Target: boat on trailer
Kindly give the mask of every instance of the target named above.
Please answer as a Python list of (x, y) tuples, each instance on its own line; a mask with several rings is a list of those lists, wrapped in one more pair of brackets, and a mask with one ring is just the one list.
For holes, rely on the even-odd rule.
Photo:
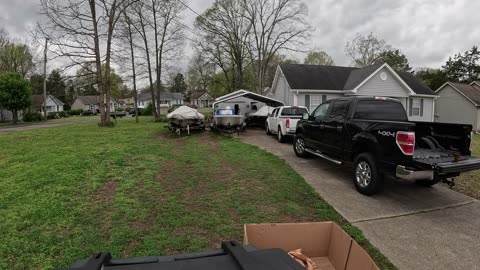
[(168, 128), (175, 132), (179, 135), (183, 132), (187, 132), (187, 134), (194, 130), (205, 130), (205, 116), (197, 111), (196, 109), (186, 106), (181, 106), (175, 110), (167, 115), (167, 117), (169, 120)]
[(213, 117), (213, 120), (211, 124), (211, 128), (217, 130), (227, 133), (238, 133), (244, 130), (245, 126), (245, 117), (242, 115), (236, 115), (234, 111), (228, 107), (225, 109), (220, 109), (216, 111)]

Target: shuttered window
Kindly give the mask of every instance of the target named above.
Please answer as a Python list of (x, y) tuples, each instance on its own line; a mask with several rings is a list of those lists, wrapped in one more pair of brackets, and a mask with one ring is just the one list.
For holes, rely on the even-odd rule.
[(423, 117), (424, 112), (424, 99), (420, 98), (410, 98), (409, 101), (409, 116), (418, 116)]

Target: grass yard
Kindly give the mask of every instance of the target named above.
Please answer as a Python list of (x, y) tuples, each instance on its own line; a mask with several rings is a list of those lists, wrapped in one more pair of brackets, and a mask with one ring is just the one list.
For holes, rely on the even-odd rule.
[[(480, 171), (473, 171), (466, 173), (462, 174), (457, 180), (454, 189), (455, 190), (462, 193), (472, 197), (480, 200)], [(475, 133), (474, 138), (474, 142), (472, 145), (472, 155), (480, 156), (480, 135)]]
[(0, 269), (49, 269), (68, 266), (79, 259), (86, 258), (100, 251), (111, 251), (116, 258), (191, 252), (218, 248), (222, 240), (243, 240), (243, 223), (316, 221), (333, 220), (340, 224), (370, 253), (381, 269), (396, 268), (366, 240), (358, 229), (349, 224), (310, 187), (298, 174), (279, 158), (258, 148), (233, 139), (207, 132), (187, 137), (178, 137), (163, 128), (164, 124), (150, 122), (151, 118), (141, 117), (141, 124), (135, 124), (133, 119), (121, 119), (116, 129), (98, 128), (95, 122), (35, 130), (0, 134)]

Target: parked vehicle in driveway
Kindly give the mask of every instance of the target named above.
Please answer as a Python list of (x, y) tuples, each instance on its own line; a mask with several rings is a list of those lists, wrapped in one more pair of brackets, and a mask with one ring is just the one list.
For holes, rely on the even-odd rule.
[(319, 106), (311, 115), (305, 114), (302, 120), (297, 123), (296, 134), (294, 142), (294, 150), (297, 156), (302, 157), (313, 155), (320, 157), (340, 165), (346, 163), (353, 163), (352, 177), (357, 190), (361, 193), (367, 195), (375, 194), (381, 190), (384, 176), (392, 176), (400, 179), (415, 180), (423, 185), (430, 186), (443, 181), (453, 186), (453, 178), (459, 176), (463, 172), (480, 169), (480, 158), (471, 156), (470, 148), (472, 125), (419, 122), (409, 122), (405, 111), (401, 103), (396, 99), (373, 97), (351, 97), (327, 101)]
[(267, 135), (276, 134), (279, 142), (281, 143), (285, 142), (287, 136), (294, 136), (298, 120), (299, 121), (302, 117), (304, 113), (308, 114), (308, 110), (306, 107), (292, 106), (282, 106), (274, 109), (271, 115), (267, 118), (265, 126)]
[(97, 112), (94, 110), (85, 110), (87, 111), (83, 111), (81, 114), (81, 116), (92, 116), (97, 115)]

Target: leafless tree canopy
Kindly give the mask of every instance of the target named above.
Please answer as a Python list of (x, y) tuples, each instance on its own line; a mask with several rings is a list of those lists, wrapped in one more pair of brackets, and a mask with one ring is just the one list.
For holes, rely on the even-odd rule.
[(242, 0), (242, 6), (245, 10), (245, 14), (246, 18), (250, 23), (252, 30), (252, 41), (249, 45), (255, 64), (255, 70), (257, 85), (257, 91), (262, 92), (265, 86), (267, 68), (273, 57), (280, 51), (306, 51), (303, 47), (305, 41), (309, 36), (311, 29), (306, 21), (306, 16), (308, 12), (306, 5), (299, 0)]
[(356, 37), (351, 41), (346, 44), (345, 51), (347, 55), (351, 57), (354, 65), (358, 67), (363, 67), (375, 64), (379, 59), (384, 52), (388, 51), (391, 47), (387, 45), (385, 41), (376, 37), (371, 33), (366, 37), (361, 35), (357, 33)]
[(224, 71), (227, 81), (231, 82), (229, 90), (243, 88), (246, 74), (245, 68), (250, 68), (255, 82), (254, 88), (261, 93), (266, 85), (268, 67), (274, 56), (282, 51), (303, 51), (302, 45), (308, 37), (311, 29), (306, 22), (307, 7), (299, 0), (217, 0), (211, 8), (197, 18), (197, 27), (203, 34), (201, 45), (202, 49), (208, 53), (210, 60)]

